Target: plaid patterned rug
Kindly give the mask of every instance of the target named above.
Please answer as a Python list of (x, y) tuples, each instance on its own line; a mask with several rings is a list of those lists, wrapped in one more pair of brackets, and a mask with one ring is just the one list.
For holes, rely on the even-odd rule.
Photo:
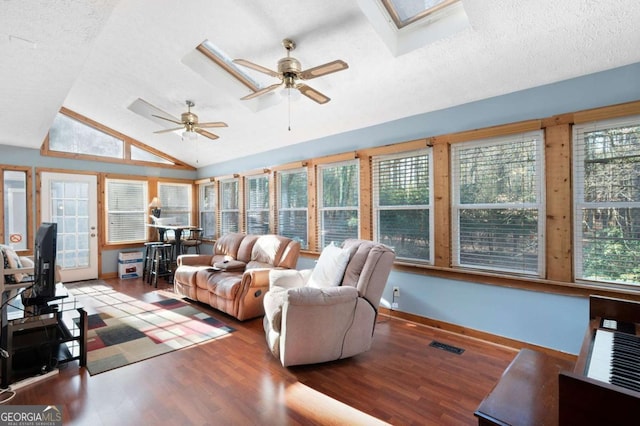
[(158, 291), (145, 295), (145, 301), (118, 292), (104, 283), (94, 282), (67, 286), (68, 290), (82, 303), (88, 314), (88, 341), (87, 368), (90, 374), (94, 375), (163, 354), (221, 337), (235, 330), (193, 306), (178, 299), (162, 295)]

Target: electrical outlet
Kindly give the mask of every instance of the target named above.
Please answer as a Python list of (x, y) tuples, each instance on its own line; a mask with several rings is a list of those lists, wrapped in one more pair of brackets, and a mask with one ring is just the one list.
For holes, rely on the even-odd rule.
[(395, 286), (394, 288), (393, 286), (393, 298), (396, 299), (400, 297), (400, 291), (399, 287)]
[(397, 302), (393, 302), (391, 305), (392, 309), (398, 309), (398, 304)]

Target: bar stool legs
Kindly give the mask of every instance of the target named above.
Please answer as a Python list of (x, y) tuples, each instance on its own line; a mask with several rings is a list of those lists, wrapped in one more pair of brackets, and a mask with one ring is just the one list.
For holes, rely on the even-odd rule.
[(155, 241), (156, 242), (147, 242), (144, 244), (145, 250), (143, 262), (143, 278), (142, 276), (144, 282), (150, 283), (151, 271), (152, 266), (152, 262), (154, 255), (154, 250), (155, 250), (154, 246), (160, 245), (163, 243)]
[(153, 253), (151, 262), (150, 279), (151, 280), (150, 284), (157, 288), (157, 283), (158, 277), (168, 277), (167, 279), (171, 282), (173, 272), (172, 269), (172, 244), (159, 244), (152, 247)]

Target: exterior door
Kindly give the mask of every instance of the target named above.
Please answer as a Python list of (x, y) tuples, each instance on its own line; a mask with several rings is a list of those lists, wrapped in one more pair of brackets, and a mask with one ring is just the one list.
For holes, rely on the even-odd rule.
[(57, 246), (56, 265), (60, 267), (62, 282), (68, 282), (92, 279), (96, 279), (98, 275), (97, 200), (97, 176), (91, 175), (52, 173), (43, 172), (41, 176), (41, 192), (40, 205), (42, 222), (57, 222)]

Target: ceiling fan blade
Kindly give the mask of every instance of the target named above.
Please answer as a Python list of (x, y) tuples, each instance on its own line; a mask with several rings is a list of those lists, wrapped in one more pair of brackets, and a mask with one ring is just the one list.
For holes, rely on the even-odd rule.
[(331, 62), (321, 65), (305, 70), (300, 73), (300, 78), (307, 80), (332, 73), (340, 71), (348, 68), (348, 64), (341, 60), (336, 60)]
[(184, 126), (179, 126), (181, 127), (178, 127), (156, 131), (154, 133), (158, 134), (163, 133), (167, 133), (172, 132), (178, 130), (184, 129)]
[(176, 124), (184, 124), (180, 121), (176, 121), (178, 120), (171, 119), (161, 116), (153, 114), (152, 115), (152, 116), (158, 118), (175, 123)]
[(243, 59), (235, 59), (234, 58), (233, 63), (247, 67), (259, 72), (275, 77), (280, 77), (280, 74), (277, 72), (262, 66)]
[(247, 100), (252, 99), (259, 96), (274, 90), (281, 86), (283, 82), (279, 82), (281, 83), (274, 84), (243, 97), (241, 100)]
[(206, 122), (204, 123), (198, 123), (198, 127), (201, 128), (205, 128), (224, 127), (228, 127), (226, 123), (222, 122)]
[(220, 137), (212, 133), (206, 131), (198, 127), (194, 129), (195, 132), (202, 135), (206, 137), (214, 140), (219, 138)]
[(329, 102), (330, 98), (321, 93), (307, 85), (303, 84), (299, 84), (295, 87), (305, 96), (320, 104), (323, 104)]

